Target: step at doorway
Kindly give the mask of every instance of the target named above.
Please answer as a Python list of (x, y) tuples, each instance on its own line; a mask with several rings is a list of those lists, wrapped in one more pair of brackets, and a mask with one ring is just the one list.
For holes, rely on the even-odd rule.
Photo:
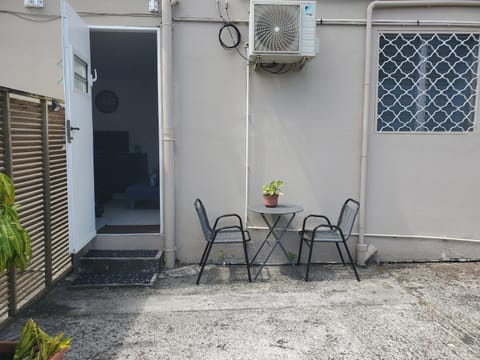
[(71, 282), (71, 287), (97, 287), (152, 286), (163, 266), (163, 252), (158, 250), (90, 250), (85, 255), (80, 258), (76, 278)]

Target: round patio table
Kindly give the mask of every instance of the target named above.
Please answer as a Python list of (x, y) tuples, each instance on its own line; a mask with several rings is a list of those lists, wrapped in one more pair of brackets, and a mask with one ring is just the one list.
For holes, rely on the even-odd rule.
[[(248, 207), (248, 211), (260, 214), (267, 226), (269, 230), (265, 238), (251, 261), (252, 266), (265, 244), (267, 244), (271, 247), (270, 251), (264, 260), (260, 263), (255, 265), (260, 265), (260, 267), (254, 278), (254, 282), (262, 270), (267, 264), (269, 259), (277, 246), (279, 246), (289, 262), (293, 266), (295, 266), (281, 241), (288, 228), (297, 214), (298, 213), (304, 210), (301, 206), (290, 204), (280, 204), (275, 207), (267, 207), (262, 204), (257, 204)], [(285, 226), (278, 224), (283, 215), (287, 217), (287, 222)], [(274, 240), (273, 244), (269, 243), (270, 236), (273, 236)]]

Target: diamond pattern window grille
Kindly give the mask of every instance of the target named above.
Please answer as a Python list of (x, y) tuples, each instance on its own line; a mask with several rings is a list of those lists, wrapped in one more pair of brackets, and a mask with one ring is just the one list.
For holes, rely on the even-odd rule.
[(479, 48), (479, 34), (451, 33), (381, 33), (379, 40), (377, 116), (377, 132), (472, 132), (474, 128), (475, 111), (477, 92)]

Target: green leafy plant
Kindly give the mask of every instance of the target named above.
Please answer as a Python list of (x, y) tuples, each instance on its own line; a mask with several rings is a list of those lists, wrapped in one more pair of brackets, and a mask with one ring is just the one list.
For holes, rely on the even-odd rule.
[(223, 262), (225, 261), (225, 257), (226, 255), (224, 251), (225, 250), (220, 250), (219, 252), (218, 250), (217, 257), (219, 262)]
[(15, 189), (11, 180), (7, 175), (0, 173), (0, 271), (8, 271), (13, 266), (23, 271), (29, 265), (31, 258), (31, 249), (30, 238), (26, 230), (22, 227), (20, 223), (16, 205), (14, 204), (15, 200)]
[(263, 194), (266, 195), (270, 196), (277, 195), (283, 195), (283, 192), (281, 192), (281, 187), (283, 186), (284, 182), (281, 180), (274, 180), (267, 184), (262, 186)]
[(69, 349), (72, 338), (64, 338), (64, 334), (61, 333), (54, 337), (52, 337), (47, 334), (31, 319), (29, 319), (23, 328), (21, 336), (16, 348), (15, 354), (13, 360), (47, 360), (52, 356), (63, 350)]

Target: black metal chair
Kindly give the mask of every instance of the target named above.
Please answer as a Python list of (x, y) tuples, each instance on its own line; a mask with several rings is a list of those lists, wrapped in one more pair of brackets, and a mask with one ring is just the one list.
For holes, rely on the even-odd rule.
[[(346, 265), (338, 243), (343, 243), (351, 265), (355, 274), (357, 280), (361, 281), (346, 242), (350, 237), (357, 214), (360, 206), (358, 201), (351, 199), (347, 199), (342, 206), (337, 225), (332, 225), (330, 221), (326, 216), (320, 215), (309, 215), (304, 219), (302, 229), (300, 232), (300, 245), (297, 266), (300, 262), (303, 242), (309, 247), (309, 250), (305, 281), (308, 281), (310, 267), (313, 248), (315, 243), (335, 243), (343, 265)], [(312, 228), (311, 223), (316, 219), (321, 219), (327, 222), (327, 224), (320, 224)], [(310, 225), (310, 230), (306, 227)]]
[[(250, 264), (248, 259), (247, 242), (251, 240), (249, 232), (243, 229), (243, 224), (240, 216), (236, 214), (227, 214), (220, 216), (216, 219), (212, 228), (210, 225), (205, 207), (200, 199), (196, 199), (194, 205), (196, 211), (198, 215), (204, 236), (207, 243), (200, 261), (201, 268), (196, 283), (198, 285), (211, 250), (214, 244), (231, 244), (242, 243), (243, 245), (244, 252), (248, 275), (249, 282), (251, 282)], [(219, 227), (221, 222), (227, 218), (233, 218), (237, 224)]]

